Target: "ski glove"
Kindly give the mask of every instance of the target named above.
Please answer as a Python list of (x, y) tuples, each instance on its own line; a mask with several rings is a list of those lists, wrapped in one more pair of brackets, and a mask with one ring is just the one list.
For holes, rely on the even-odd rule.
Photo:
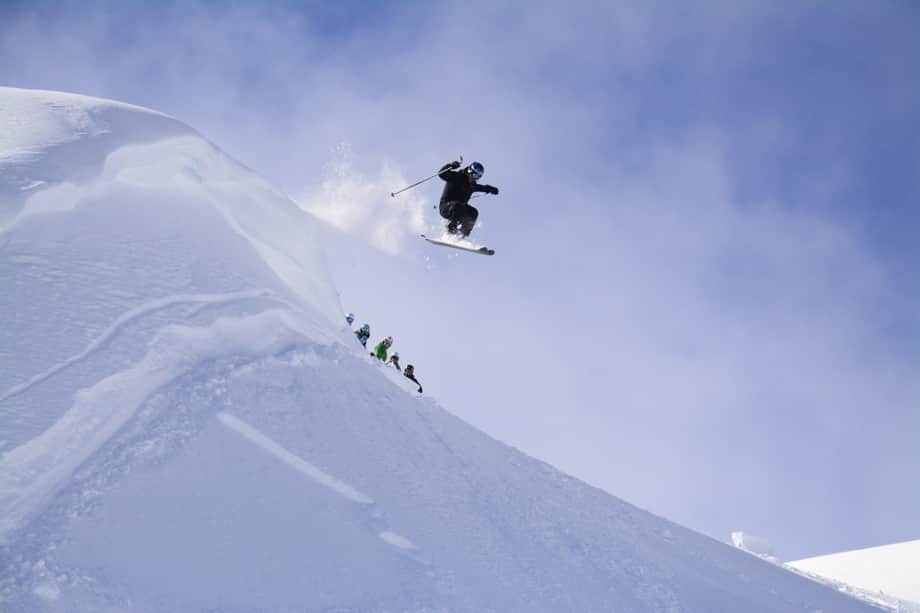
[(490, 194), (497, 195), (499, 194), (499, 191), (497, 187), (491, 186), (485, 186), (486, 190), (486, 192)]
[(461, 163), (458, 161), (454, 161), (449, 164), (451, 169), (456, 169), (460, 167)]

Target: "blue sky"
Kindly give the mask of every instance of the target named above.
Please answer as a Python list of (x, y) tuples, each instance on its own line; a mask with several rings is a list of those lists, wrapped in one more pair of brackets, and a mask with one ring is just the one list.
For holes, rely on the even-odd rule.
[[(786, 559), (920, 537), (919, 451), (920, 261), (916, 237), (920, 222), (920, 10), (914, 2), (835, 2), (787, 3), (714, 1), (691, 7), (668, 2), (463, 3), (361, 2), (4, 3), (0, 11), (0, 84), (80, 92), (149, 106), (178, 117), (309, 207), (337, 218), (355, 248), (334, 250), (343, 303), (416, 363), (424, 386), (450, 409), (487, 432), (634, 503), (723, 540), (737, 528), (769, 537)], [(480, 199), (482, 226), (473, 234), (499, 251), (494, 258), (456, 257), (411, 239), (422, 215), (433, 226), (438, 186), (429, 183), (395, 201), (387, 193), (432, 172), (459, 153), (486, 163), (485, 181), (501, 187), (501, 196)], [(375, 235), (389, 242), (386, 252), (367, 246)]]

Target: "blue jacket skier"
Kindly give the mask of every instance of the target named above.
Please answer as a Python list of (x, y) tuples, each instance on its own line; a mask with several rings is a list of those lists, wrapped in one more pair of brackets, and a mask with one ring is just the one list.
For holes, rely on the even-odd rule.
[(370, 327), (368, 323), (363, 323), (359, 330), (355, 332), (356, 336), (363, 346), (366, 347), (367, 342), (370, 336)]
[(447, 231), (451, 234), (459, 235), (464, 238), (468, 237), (474, 226), (478, 217), (479, 211), (468, 202), (473, 192), (482, 192), (496, 195), (500, 192), (495, 186), (476, 183), (484, 175), (484, 166), (478, 162), (473, 162), (461, 171), (456, 171), (460, 166), (460, 162), (455, 161), (444, 165), (439, 172), (439, 177), (446, 183), (440, 199), (439, 212), (442, 217), (448, 220)]

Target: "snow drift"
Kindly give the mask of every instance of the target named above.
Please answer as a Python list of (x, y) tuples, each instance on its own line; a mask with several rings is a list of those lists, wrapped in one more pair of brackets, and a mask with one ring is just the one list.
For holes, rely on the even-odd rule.
[(791, 562), (787, 564), (800, 571), (831, 581), (844, 584), (850, 587), (896, 598), (908, 602), (901, 605), (905, 609), (920, 611), (920, 540), (906, 542), (826, 555)]
[(778, 562), (771, 544), (767, 538), (749, 534), (742, 531), (735, 531), (731, 533), (731, 542), (736, 547), (772, 562)]
[(256, 175), (234, 162), (188, 127), (166, 116), (137, 107), (73, 95), (0, 88), (0, 309), (0, 478), (0, 608), (4, 611), (484, 611), (857, 612), (871, 607), (782, 569), (644, 512), (491, 439), (422, 397), (395, 372), (367, 358), (341, 320), (341, 308), (316, 241), (315, 221)]

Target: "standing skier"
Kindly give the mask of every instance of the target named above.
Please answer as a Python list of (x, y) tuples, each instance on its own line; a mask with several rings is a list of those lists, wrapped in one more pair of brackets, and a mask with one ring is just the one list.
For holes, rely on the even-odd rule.
[(471, 206), (468, 202), (473, 192), (481, 192), (498, 195), (499, 189), (490, 185), (481, 185), (477, 182), (484, 174), (484, 166), (478, 162), (473, 162), (461, 171), (456, 171), (460, 166), (460, 162), (454, 161), (443, 166), (439, 172), (439, 177), (446, 183), (441, 196), (439, 208), (440, 215), (449, 221), (447, 228), (448, 233), (467, 238), (475, 225), (479, 213), (477, 209)]
[(402, 372), (402, 369), (399, 363), (399, 352), (394, 352), (387, 362), (387, 364), (393, 364), (398, 371)]
[(370, 336), (370, 327), (368, 323), (364, 323), (355, 334), (359, 341), (361, 342), (362, 346), (366, 347), (367, 342)]
[(386, 363), (387, 359), (387, 350), (392, 346), (393, 342), (393, 338), (389, 336), (377, 344), (374, 348), (370, 355), (371, 355)]
[(420, 395), (423, 391), (422, 386), (414, 375), (414, 366), (408, 363), (403, 372), (404, 376), (414, 382), (418, 387), (418, 392)]

